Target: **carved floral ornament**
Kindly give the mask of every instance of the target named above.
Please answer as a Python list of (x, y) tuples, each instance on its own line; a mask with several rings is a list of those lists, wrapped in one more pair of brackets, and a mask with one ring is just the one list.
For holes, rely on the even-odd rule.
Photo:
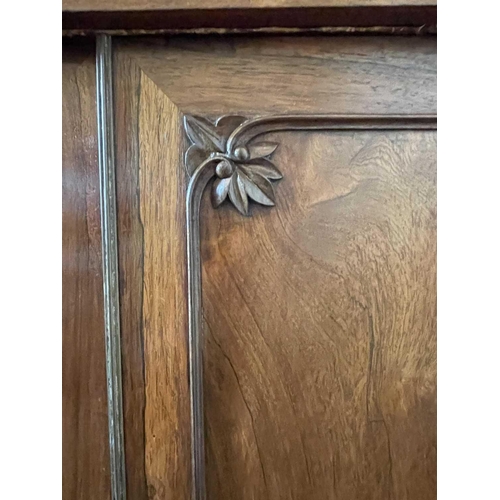
[(244, 215), (248, 215), (249, 198), (262, 205), (275, 206), (275, 196), (272, 181), (282, 179), (282, 174), (269, 159), (279, 145), (277, 143), (266, 141), (254, 142), (232, 148), (228, 141), (232, 133), (246, 121), (245, 117), (232, 115), (220, 117), (213, 123), (203, 117), (185, 116), (184, 123), (186, 134), (192, 144), (186, 152), (185, 157), (185, 164), (189, 174), (192, 175), (205, 162), (211, 158), (216, 163), (215, 172), (216, 178), (213, 183), (211, 191), (211, 197), (214, 208), (218, 207), (228, 198), (238, 211)]
[(343, 131), (368, 130), (372, 131), (436, 130), (436, 115), (334, 115), (328, 114), (290, 115), (262, 115), (247, 119), (240, 116), (224, 116), (213, 122), (204, 118), (184, 116), (184, 128), (191, 144), (185, 155), (185, 162), (190, 178), (186, 191), (186, 223), (189, 332), (189, 362), (191, 421), (192, 500), (206, 500), (206, 488), (203, 385), (203, 353), (202, 330), (203, 322), (200, 235), (200, 202), (204, 191), (211, 179), (215, 178), (212, 187), (212, 202), (216, 208), (228, 198), (242, 214), (248, 215), (249, 198), (263, 205), (275, 205), (272, 181), (281, 179), (282, 175), (270, 160), (278, 144), (257, 139), (267, 133), (291, 131)]

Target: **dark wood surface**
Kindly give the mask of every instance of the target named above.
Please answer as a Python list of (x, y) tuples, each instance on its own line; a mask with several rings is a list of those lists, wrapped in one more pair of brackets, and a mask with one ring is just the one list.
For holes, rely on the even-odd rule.
[(403, 26), (423, 27), (437, 25), (436, 0), (336, 0), (332, 1), (318, 0), (191, 0), (187, 2), (182, 0), (104, 0), (63, 0), (63, 30), (141, 30), (214, 28), (241, 29), (269, 28), (274, 27), (299, 28), (330, 27)]
[[(275, 158), (286, 178), (278, 183), (276, 208), (252, 208), (253, 218), (243, 218), (226, 205), (216, 212), (205, 202), (202, 215), (202, 250), (204, 277), (207, 461), (209, 498), (289, 498), (435, 499), (435, 132), (279, 133), (273, 137), (280, 144)], [(184, 197), (186, 181), (180, 157), (186, 145), (179, 120), (184, 112), (212, 116), (224, 113), (262, 114), (279, 113), (434, 113), (436, 109), (435, 39), (294, 37), (205, 39), (183, 38), (120, 40), (115, 43), (118, 192), (125, 415), (128, 483), (139, 499), (189, 498), (189, 405), (188, 401)]]
[(110, 499), (110, 482), (103, 312), (101, 242), (99, 203), (99, 185), (97, 155), (95, 86), (95, 59), (93, 42), (77, 42), (65, 41), (63, 45), (62, 87), (63, 169), (62, 225), (63, 229), (63, 279), (62, 286), (63, 316), (63, 385), (62, 389), (63, 413), (63, 499), (68, 500)]

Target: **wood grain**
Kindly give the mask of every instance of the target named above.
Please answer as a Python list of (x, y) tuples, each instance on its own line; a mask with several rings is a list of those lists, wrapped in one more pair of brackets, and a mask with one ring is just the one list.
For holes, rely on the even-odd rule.
[(337, 133), (331, 132), (268, 136), (281, 144), (273, 159), (283, 167), (284, 179), (277, 187), (277, 206), (273, 210), (254, 205), (252, 219), (242, 218), (228, 205), (213, 214), (206, 199), (203, 222), (204, 302), (206, 320), (205, 375), (209, 498), (278, 499), (435, 499), (435, 367), (436, 358), (435, 209), (435, 134), (427, 132), (382, 133), (378, 132)]
[(144, 229), (144, 283), (143, 308), (146, 393), (145, 425), (146, 433), (146, 465), (148, 472), (148, 483), (152, 498), (185, 498), (189, 491), (189, 402), (187, 372), (186, 333), (187, 326), (185, 312), (187, 306), (186, 285), (185, 211), (184, 206), (185, 177), (183, 169), (179, 168), (181, 161), (181, 149), (180, 114), (175, 106), (145, 75), (141, 80), (141, 103), (139, 122), (139, 133), (141, 148), (140, 164), (141, 218)]
[(378, 113), (383, 114), (436, 113), (436, 38), (356, 37), (264, 37), (256, 38), (244, 37), (205, 37), (202, 42), (196, 37), (122, 39), (117, 50), (125, 52), (155, 82), (184, 113), (214, 115), (229, 113), (260, 114), (296, 112), (305, 113), (331, 113), (348, 114)]
[(101, 243), (99, 203), (99, 183), (97, 157), (94, 45), (90, 42), (76, 43), (66, 41), (63, 45), (62, 87), (63, 91), (62, 115), (63, 139), (63, 203), (63, 279), (62, 286), (63, 316), (63, 456), (63, 498), (67, 500), (110, 499), (110, 481), (103, 311)]
[(188, 499), (190, 484), (189, 398), (187, 370), (186, 277), (185, 258), (184, 172), (179, 166), (181, 141), (180, 116), (176, 107), (130, 60), (117, 56), (117, 129), (120, 254), (122, 325), (122, 336), (129, 353), (124, 353), (124, 386), (128, 487), (133, 498), (163, 499), (168, 498)]
[(144, 423), (145, 401), (145, 381), (143, 319), (143, 282), (144, 242), (143, 227), (139, 212), (139, 136), (138, 129), (139, 103), (140, 72), (136, 66), (126, 61), (116, 61), (115, 96), (116, 166), (117, 200), (117, 221), (119, 256), (121, 338), (122, 348), (122, 375), (127, 492), (129, 499), (148, 499), (145, 466), (145, 430)]
[[(253, 218), (243, 218), (225, 206), (215, 212), (205, 199), (202, 216), (204, 277), (207, 463), (209, 498), (267, 499), (432, 499), (435, 491), (435, 136), (432, 132), (281, 133), (268, 138), (280, 143), (275, 159), (286, 177), (277, 186), (277, 208), (252, 208)], [(138, 498), (189, 500), (189, 412), (187, 371), (184, 197), (186, 181), (180, 157), (186, 145), (179, 120), (184, 112), (212, 116), (224, 113), (262, 114), (283, 113), (435, 113), (435, 39), (295, 37), (250, 38), (180, 37), (167, 39), (116, 40), (118, 198), (122, 292), (122, 331), (129, 353), (124, 353), (126, 411), (127, 473), (136, 474), (132, 483)]]

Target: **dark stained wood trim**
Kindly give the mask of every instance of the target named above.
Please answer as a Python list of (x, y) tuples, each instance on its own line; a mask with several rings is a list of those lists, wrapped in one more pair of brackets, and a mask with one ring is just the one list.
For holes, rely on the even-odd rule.
[(297, 36), (302, 35), (311, 36), (315, 35), (342, 36), (347, 36), (351, 35), (356, 36), (410, 36), (437, 35), (437, 25), (423, 25), (418, 27), (404, 26), (340, 27), (300, 28), (266, 28), (246, 29), (212, 28), (188, 29), (132, 30), (63, 30), (63, 37), (69, 37), (90, 36), (98, 34), (107, 34), (111, 36), (150, 36), (179, 35), (194, 36), (217, 35), (236, 36), (240, 35), (253, 36), (276, 36), (293, 35)]
[(300, 28), (304, 29), (334, 27), (410, 27), (435, 26), (437, 22), (437, 9), (435, 5), (417, 6), (331, 7), (276, 8), (190, 9), (135, 11), (62, 11), (62, 26), (64, 31), (74, 31), (89, 32), (116, 30), (128, 31), (135, 30), (155, 31), (160, 30), (226, 29), (233, 30), (271, 28)]

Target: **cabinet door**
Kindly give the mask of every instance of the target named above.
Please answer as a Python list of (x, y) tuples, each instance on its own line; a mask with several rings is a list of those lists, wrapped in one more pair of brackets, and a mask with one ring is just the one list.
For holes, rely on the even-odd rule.
[(207, 499), (332, 500), (430, 500), (436, 497), (436, 131), (436, 39), (421, 37), (237, 37), (126, 38), (115, 42), (115, 109), (125, 432), (129, 498), (190, 499), (192, 485), (190, 389), (196, 388), (196, 369), (190, 374), (189, 335), (201, 341), (204, 428), (194, 441), (194, 453), (201, 453), (207, 477), (194, 487), (206, 487)]

